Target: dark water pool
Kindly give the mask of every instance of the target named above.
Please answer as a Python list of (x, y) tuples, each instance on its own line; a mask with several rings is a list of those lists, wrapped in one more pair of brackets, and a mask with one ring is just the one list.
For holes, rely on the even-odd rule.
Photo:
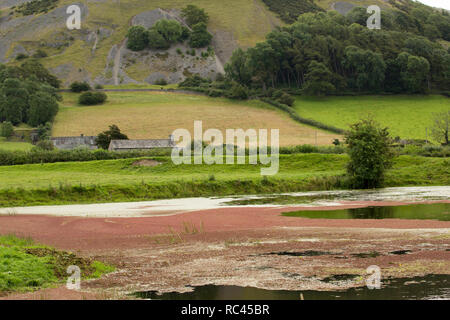
[(209, 285), (194, 287), (192, 292), (183, 293), (171, 292), (159, 295), (156, 291), (138, 292), (134, 294), (137, 298), (150, 299), (175, 300), (250, 300), (254, 299), (261, 300), (299, 300), (301, 294), (305, 300), (382, 300), (386, 299), (391, 300), (422, 299), (450, 299), (450, 275), (426, 275), (428, 276), (402, 279), (383, 279), (381, 289), (369, 289), (366, 287), (356, 288), (352, 288), (345, 291), (313, 291), (309, 290), (301, 291), (271, 290), (267, 290), (250, 287), (228, 286), (221, 286)]
[(450, 221), (450, 203), (436, 203), (434, 204), (420, 204), (396, 206), (375, 206), (362, 208), (358, 208), (338, 210), (300, 211), (288, 212), (281, 214), (285, 216), (325, 219), (394, 219), (410, 219), (431, 220)]

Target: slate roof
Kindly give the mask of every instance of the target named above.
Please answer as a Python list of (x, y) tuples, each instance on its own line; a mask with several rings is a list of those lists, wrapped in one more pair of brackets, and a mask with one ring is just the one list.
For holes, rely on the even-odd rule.
[(96, 137), (94, 136), (76, 136), (74, 137), (53, 137), (50, 139), (56, 148), (61, 149), (73, 149), (80, 146), (86, 146), (90, 148), (97, 148), (96, 143)]
[(138, 149), (166, 148), (172, 148), (176, 146), (175, 142), (169, 139), (144, 139), (140, 140), (112, 140), (110, 143), (109, 150)]

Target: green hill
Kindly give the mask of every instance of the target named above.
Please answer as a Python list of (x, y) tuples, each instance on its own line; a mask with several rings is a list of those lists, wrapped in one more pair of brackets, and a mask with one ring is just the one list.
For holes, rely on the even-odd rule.
[[(321, 0), (231, 0), (224, 1), (212, 0), (164, 0), (144, 1), (140, 0), (96, 1), (79, 0), (75, 3), (71, 0), (0, 0), (0, 63), (17, 63), (15, 58), (37, 55), (43, 64), (67, 84), (76, 80), (85, 80), (93, 83), (112, 84), (139, 83), (144, 82), (153, 83), (163, 78), (170, 83), (179, 82), (187, 76), (196, 73), (209, 78), (223, 71), (223, 67), (230, 57), (234, 49), (239, 47), (248, 48), (265, 39), (265, 35), (277, 26), (295, 21), (299, 13), (336, 10), (344, 14), (354, 6), (378, 5), (384, 9), (408, 10), (415, 4), (410, 0), (353, 0), (343, 1)], [(180, 20), (180, 9), (189, 4), (193, 4), (206, 10), (210, 17), (208, 28), (213, 35), (212, 48), (215, 54), (204, 58), (205, 49), (198, 50), (194, 55), (187, 54), (187, 49), (182, 43), (165, 52), (147, 51), (136, 53), (126, 49), (125, 43), (127, 30), (133, 24), (145, 24), (160, 17)], [(79, 5), (82, 15), (82, 30), (70, 30), (66, 29), (67, 7), (74, 4)]]

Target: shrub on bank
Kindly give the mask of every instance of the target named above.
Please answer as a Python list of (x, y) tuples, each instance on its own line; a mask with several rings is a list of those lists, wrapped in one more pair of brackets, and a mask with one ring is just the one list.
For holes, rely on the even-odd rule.
[(106, 101), (107, 97), (106, 93), (100, 92), (93, 92), (89, 91), (80, 95), (79, 100), (79, 104), (84, 105), (94, 105), (101, 104)]

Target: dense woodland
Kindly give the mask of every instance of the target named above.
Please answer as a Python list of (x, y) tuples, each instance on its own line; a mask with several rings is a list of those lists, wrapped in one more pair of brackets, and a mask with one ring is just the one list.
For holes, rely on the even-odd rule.
[(42, 125), (49, 121), (52, 121), (58, 110), (58, 105), (57, 101), (61, 99), (57, 91), (60, 83), (58, 79), (52, 75), (36, 60), (28, 60), (19, 67), (0, 65), (0, 123), (4, 122), (9, 122), (15, 125), (22, 123), (26, 123), (32, 126), (37, 126)]
[(300, 88), (304, 94), (319, 95), (347, 92), (362, 93), (390, 92), (395, 93), (425, 93), (431, 90), (450, 90), (450, 50), (439, 43), (444, 40), (450, 41), (450, 15), (445, 11), (438, 11), (418, 4), (407, 11), (396, 10), (382, 11), (381, 30), (368, 29), (366, 23), (368, 15), (365, 8), (355, 7), (345, 17), (334, 11), (303, 14), (291, 25), (277, 29), (267, 35), (266, 40), (245, 51), (241, 49), (236, 50), (226, 68), (227, 76), (242, 85), (251, 88), (283, 87)]

